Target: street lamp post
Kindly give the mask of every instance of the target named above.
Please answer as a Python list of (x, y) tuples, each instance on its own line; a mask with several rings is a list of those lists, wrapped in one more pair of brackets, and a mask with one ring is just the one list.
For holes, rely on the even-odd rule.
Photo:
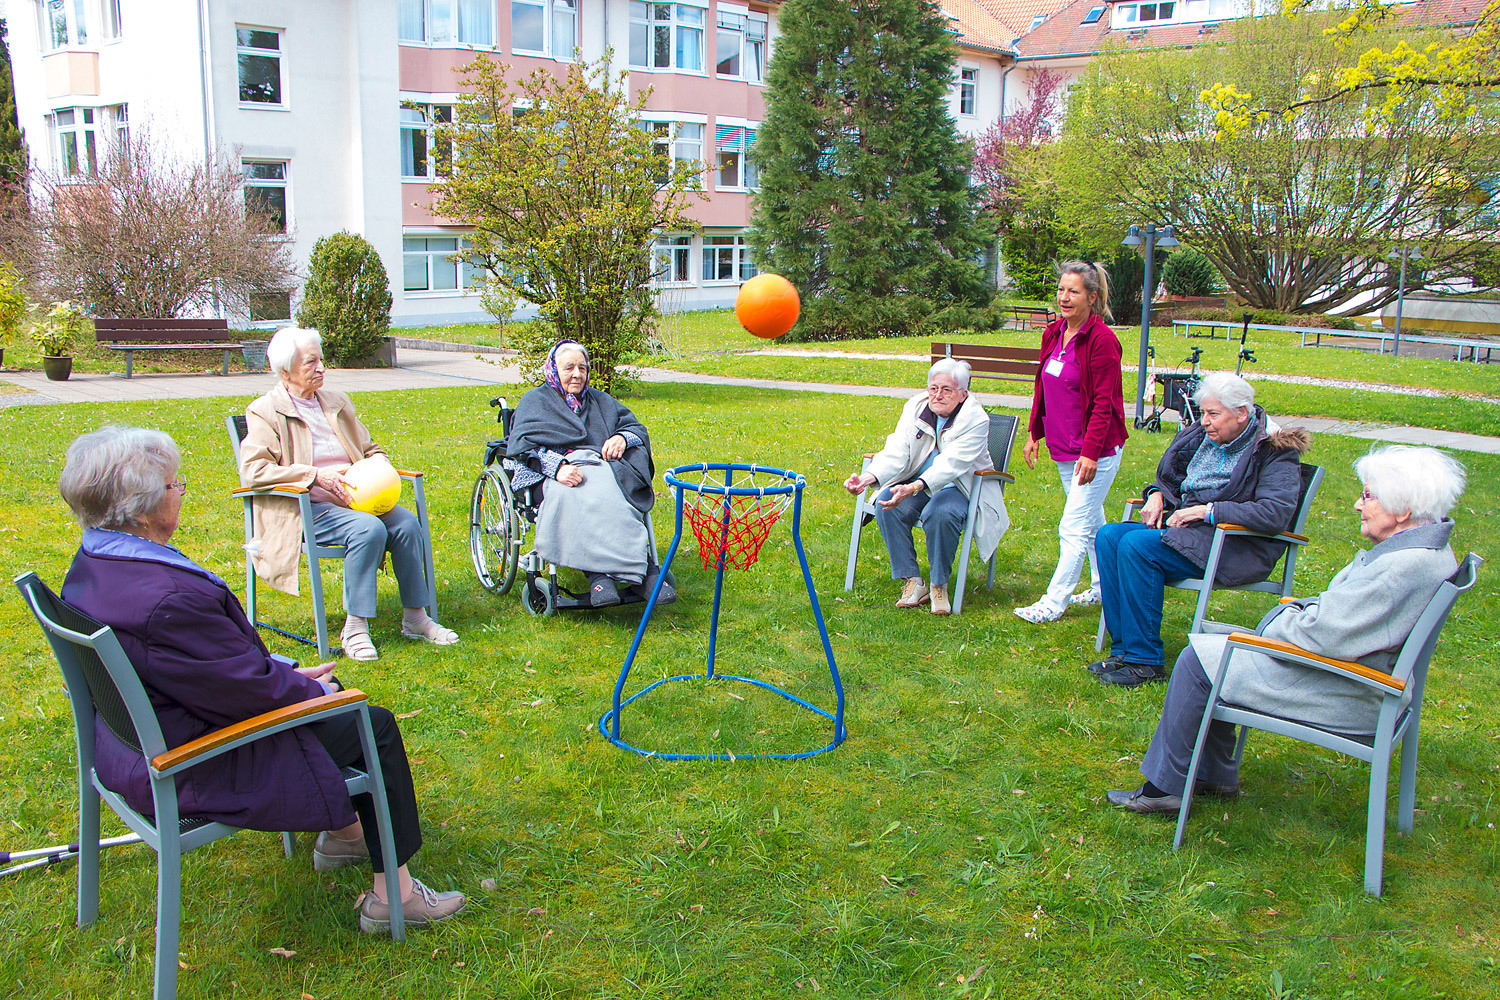
[(1399, 278), (1397, 306), (1394, 331), (1393, 356), (1399, 356), (1403, 309), (1406, 284), (1408, 255), (1420, 259), (1421, 253), (1409, 251), (1408, 245), (1403, 244), (1402, 248), (1400, 274)]
[(1135, 426), (1140, 427), (1144, 412), (1151, 308), (1154, 291), (1154, 253), (1157, 247), (1168, 248), (1179, 246), (1171, 224), (1158, 230), (1154, 224), (1143, 227), (1132, 224), (1121, 245), (1134, 247), (1145, 246), (1145, 267), (1142, 300), (1141, 327), (1139, 350)]

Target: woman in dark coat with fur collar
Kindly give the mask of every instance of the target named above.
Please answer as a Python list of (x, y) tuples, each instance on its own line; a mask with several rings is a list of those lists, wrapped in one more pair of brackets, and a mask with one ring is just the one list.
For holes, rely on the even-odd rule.
[[(1205, 377), (1193, 397), (1203, 417), (1180, 430), (1159, 463), (1155, 481), (1147, 488), (1140, 520), (1109, 524), (1100, 530), (1096, 544), (1103, 584), (1102, 595), (1105, 624), (1111, 637), (1111, 655), (1089, 667), (1104, 683), (1131, 686), (1166, 678), (1164, 649), (1160, 633), (1165, 581), (1203, 574), (1217, 523), (1234, 523), (1267, 535), (1285, 531), (1293, 521), (1301, 492), (1300, 456), (1311, 444), (1306, 431), (1279, 429), (1253, 401), (1254, 390), (1244, 379), (1225, 373), (1213, 373)], [(1227, 539), (1217, 568), (1216, 583), (1229, 586), (1265, 579), (1285, 548), (1285, 542), (1243, 536)]]

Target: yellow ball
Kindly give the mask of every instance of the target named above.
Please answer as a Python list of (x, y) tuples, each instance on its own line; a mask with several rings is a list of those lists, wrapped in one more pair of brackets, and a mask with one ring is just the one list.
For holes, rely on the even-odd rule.
[(381, 457), (363, 459), (353, 464), (341, 475), (351, 499), (350, 505), (352, 509), (379, 516), (391, 510), (400, 499), (401, 481), (395, 469)]

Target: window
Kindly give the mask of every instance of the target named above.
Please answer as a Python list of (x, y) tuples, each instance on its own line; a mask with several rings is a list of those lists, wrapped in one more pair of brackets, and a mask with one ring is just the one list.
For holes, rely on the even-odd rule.
[(284, 106), (283, 67), (280, 44), (282, 33), (278, 30), (237, 26), (237, 51), (239, 86), (239, 99), (242, 105)]
[(1237, 18), (1242, 9), (1241, 0), (1187, 0), (1182, 5), (1183, 20), (1217, 20)]
[(475, 265), (467, 255), (471, 245), (469, 239), (455, 236), (408, 236), (403, 238), (403, 289), (409, 292), (453, 292), (479, 289), (483, 269)]
[(692, 279), (690, 267), (691, 245), (692, 240), (690, 236), (659, 236), (653, 247), (653, 253), (656, 263), (653, 276), (657, 284), (690, 284)]
[[(689, 163), (696, 170), (701, 170), (703, 161), (703, 136), (705, 125), (697, 123), (654, 121), (642, 121), (638, 126), (653, 136), (657, 153), (673, 161)], [(669, 177), (665, 170), (657, 176), (658, 183), (666, 184)]]
[(282, 321), (291, 320), (291, 292), (287, 290), (249, 292), (249, 315), (252, 323)]
[(976, 103), (979, 72), (977, 68), (961, 68), (959, 86), (959, 114), (973, 117), (976, 113)]
[(511, 7), (512, 28), (512, 49), (517, 52), (526, 52), (552, 56), (557, 59), (572, 59), (577, 45), (577, 0), (512, 0)]
[(89, 0), (46, 0), (41, 26), (44, 36), (44, 50), (54, 50), (87, 45), (89, 40), (87, 13)]
[(1139, 24), (1172, 21), (1176, 2), (1160, 2), (1125, 5), (1120, 8), (1120, 23), (1127, 24)]
[(716, 186), (720, 189), (752, 189), (758, 187), (758, 172), (751, 156), (755, 138), (755, 130), (749, 128), (731, 125), (716, 124), (717, 178)]
[(96, 173), (104, 152), (103, 138), (108, 132), (101, 132), (104, 117), (99, 109), (89, 108), (58, 109), (47, 116), (49, 127), (54, 136), (55, 168), (60, 175), (68, 177)]
[(101, 4), (102, 22), (102, 36), (106, 39), (117, 39), (123, 35), (123, 23), (121, 13), (121, 0), (102, 0)]
[(718, 5), (715, 58), (717, 75), (742, 79), (753, 82), (762, 82), (764, 78), (767, 22), (763, 15), (750, 15), (748, 10), (735, 7), (725, 2)]
[(245, 179), (244, 199), (247, 210), (264, 214), (268, 220), (268, 227), (271, 232), (283, 234), (287, 232), (288, 214), (287, 207), (287, 161), (257, 161), (245, 160), (242, 165)]
[(110, 106), (105, 109), (108, 118), (112, 119), (114, 128), (114, 138), (117, 144), (124, 145), (129, 139), (128, 118), (128, 105), (124, 104)]
[(398, 8), (398, 37), (401, 41), (424, 42), (436, 45), (458, 44), (491, 47), (495, 46), (495, 0), (400, 0)]
[(1038, 14), (1033, 19), (1026, 31), (1028, 34), (1037, 29), (1046, 19), (1046, 14)]
[(702, 253), (702, 279), (705, 283), (714, 282), (744, 282), (758, 272), (751, 260), (750, 249), (743, 235), (705, 237)]
[(1081, 22), (1083, 24), (1093, 24), (1099, 21), (1105, 9), (1105, 5), (1097, 5), (1090, 8)]
[(703, 40), (707, 11), (702, 7), (679, 3), (651, 3), (633, 0), (630, 4), (630, 62), (632, 66), (649, 69), (674, 69), (695, 72), (703, 72)]
[(400, 112), (401, 136), (400, 141), (401, 177), (411, 179), (447, 178), (451, 173), (452, 155), (451, 146), (434, 142), (433, 131), (437, 125), (451, 123), (453, 106), (444, 104), (422, 104), (403, 102)]

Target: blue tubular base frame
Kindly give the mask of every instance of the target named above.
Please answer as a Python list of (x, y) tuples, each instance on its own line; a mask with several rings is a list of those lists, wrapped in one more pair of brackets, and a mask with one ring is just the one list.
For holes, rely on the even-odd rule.
[[(847, 736), (844, 720), (845, 696), (800, 535), (802, 495), (807, 480), (799, 474), (766, 466), (726, 463), (704, 463), (674, 467), (664, 474), (664, 481), (673, 488), (676, 505), (674, 536), (624, 662), (614, 690), (612, 707), (599, 718), (598, 731), (617, 747), (645, 756), (665, 760), (732, 761), (747, 759), (795, 760), (822, 754), (839, 746)], [(836, 696), (836, 706), (833, 714), (770, 683), (756, 678), (715, 673), (716, 642), (726, 557), (722, 549), (717, 563), (706, 672), (702, 674), (685, 674), (663, 678), (622, 700), (623, 691), (658, 598), (658, 594), (681, 544), (683, 532), (683, 503), (686, 490), (723, 497), (723, 541), (728, 535), (732, 497), (793, 496), (792, 537)], [(644, 749), (625, 742), (620, 735), (622, 709), (665, 683), (696, 680), (741, 682), (768, 690), (834, 723), (832, 741), (821, 748), (795, 753), (666, 753)], [(779, 476), (786, 484), (761, 488), (732, 486), (735, 472)], [(724, 472), (724, 484), (690, 483), (677, 477), (690, 473)]]

